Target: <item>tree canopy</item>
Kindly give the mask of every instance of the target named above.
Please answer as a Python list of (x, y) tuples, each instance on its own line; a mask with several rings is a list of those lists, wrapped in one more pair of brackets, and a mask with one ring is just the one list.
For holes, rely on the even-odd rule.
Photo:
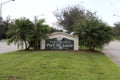
[(8, 25), (10, 24), (9, 21), (2, 21), (0, 24), (0, 41), (2, 39), (6, 39), (7, 37), (6, 33), (8, 29)]
[(24, 47), (25, 45), (25, 49), (28, 50), (30, 48), (32, 48), (36, 50), (40, 50), (40, 43), (41, 39), (44, 39), (42, 38), (46, 39), (47, 37), (47, 32), (48, 34), (50, 30), (48, 25), (44, 24), (45, 20), (43, 19), (38, 20), (36, 17), (34, 22), (33, 22), (28, 19), (24, 18), (19, 18), (21, 19), (15, 19), (9, 26), (7, 33), (10, 38), (8, 41), (9, 44), (13, 43), (13, 42), (19, 46), (17, 47), (21, 46)]
[(113, 29), (112, 27), (113, 31), (113, 32), (115, 36), (115, 38), (120, 40), (120, 22), (116, 22), (118, 23), (115, 23)]
[(79, 5), (74, 5), (76, 6), (69, 6), (65, 8), (60, 10), (61, 11), (57, 10), (56, 9), (55, 15), (58, 21), (58, 24), (62, 26), (63, 26), (64, 29), (68, 31), (68, 33), (74, 32), (74, 33), (79, 35), (79, 41), (81, 46), (85, 46), (89, 48), (90, 49), (94, 50), (97, 47), (101, 48), (104, 44), (110, 42), (112, 39), (113, 31), (112, 33), (112, 28), (105, 23), (100, 19), (99, 18), (96, 14), (96, 12), (92, 12), (89, 10), (83, 9), (85, 8)]
[(33, 28), (33, 24), (30, 20), (25, 18), (20, 18), (22, 19), (16, 19), (13, 21), (14, 22), (10, 24), (7, 34), (11, 37), (10, 38), (8, 41), (8, 44), (13, 43), (13, 42), (19, 46), (17, 47), (22, 46), (23, 47), (25, 43), (25, 47), (27, 50), (28, 46), (27, 42), (29, 39), (29, 37), (32, 33)]
[(31, 37), (29, 42), (30, 46), (31, 47), (32, 47), (36, 50), (40, 50), (41, 46), (41, 40), (44, 39), (48, 39), (48, 36), (47, 35), (50, 31), (50, 27), (48, 25), (44, 24), (45, 20), (44, 19), (40, 19), (40, 20), (36, 18), (35, 17), (33, 29), (33, 34), (32, 35), (34, 36)]
[(85, 46), (89, 48), (91, 50), (93, 50), (98, 47), (98, 48), (102, 48), (103, 45), (110, 42), (112, 39), (112, 34), (113, 36), (112, 29), (111, 27), (106, 25), (106, 24), (101, 21), (97, 19), (92, 19), (90, 20), (81, 21), (75, 25), (75, 33), (79, 35), (79, 42), (81, 46)]
[(57, 9), (54, 13), (54, 14), (58, 21), (59, 26), (60, 25), (66, 30), (70, 33), (71, 32), (73, 32), (74, 27), (75, 23), (81, 20), (85, 19), (85, 10), (82, 6), (78, 5), (76, 6), (69, 6), (63, 9), (59, 10)]

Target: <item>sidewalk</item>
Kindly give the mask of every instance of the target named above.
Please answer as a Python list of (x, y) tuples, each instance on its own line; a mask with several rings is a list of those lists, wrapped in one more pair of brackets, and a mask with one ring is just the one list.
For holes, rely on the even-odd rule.
[(108, 57), (117, 65), (120, 67), (120, 58), (119, 57), (114, 55), (108, 51), (104, 49), (101, 51)]
[(113, 41), (109, 43), (110, 44), (105, 45), (103, 50), (102, 51), (105, 55), (109, 57), (113, 62), (119, 66), (120, 66), (120, 41)]

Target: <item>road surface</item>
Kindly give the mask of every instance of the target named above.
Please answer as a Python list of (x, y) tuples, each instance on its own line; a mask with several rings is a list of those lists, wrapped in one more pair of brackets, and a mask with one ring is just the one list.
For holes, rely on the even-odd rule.
[(105, 46), (103, 50), (104, 53), (114, 62), (119, 66), (120, 66), (120, 41), (115, 40), (117, 41), (113, 41), (106, 45)]
[(5, 41), (0, 41), (0, 54), (8, 52), (14, 51), (18, 50), (16, 45), (12, 44), (11, 45), (7, 45), (7, 42)]

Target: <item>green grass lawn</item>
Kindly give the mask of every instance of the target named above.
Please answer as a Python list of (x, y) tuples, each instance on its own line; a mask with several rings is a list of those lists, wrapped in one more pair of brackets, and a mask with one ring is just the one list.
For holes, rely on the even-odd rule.
[(0, 54), (0, 80), (9, 80), (7, 79), (11, 76), (13, 76), (17, 79), (15, 80), (120, 80), (120, 68), (114, 64), (114, 63), (103, 54), (98, 52), (99, 53), (83, 53), (79, 52), (61, 51), (30, 51), (32, 52), (26, 51), (21, 51), (17, 52), (13, 52), (6, 54)]

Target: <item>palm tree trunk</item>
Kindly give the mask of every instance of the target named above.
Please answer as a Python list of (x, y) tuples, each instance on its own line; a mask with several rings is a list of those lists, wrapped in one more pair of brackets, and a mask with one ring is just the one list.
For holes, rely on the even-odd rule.
[(25, 41), (24, 40), (25, 46), (25, 50), (28, 50), (27, 46), (27, 42)]

